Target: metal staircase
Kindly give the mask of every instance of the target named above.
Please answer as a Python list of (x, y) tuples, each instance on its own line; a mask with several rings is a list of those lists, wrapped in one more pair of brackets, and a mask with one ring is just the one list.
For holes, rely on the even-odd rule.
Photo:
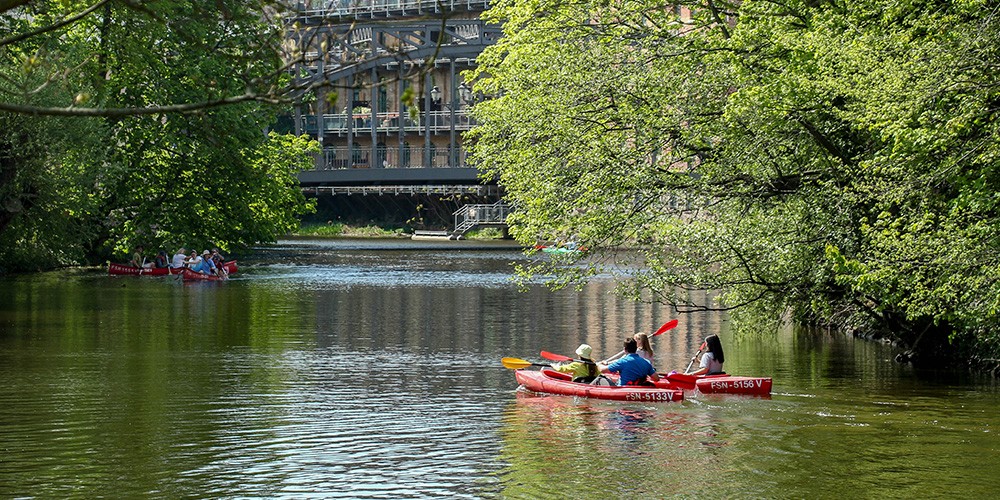
[(452, 238), (458, 239), (471, 230), (481, 226), (507, 227), (506, 219), (513, 209), (511, 205), (501, 201), (491, 204), (475, 204), (465, 205), (453, 213), (455, 229), (452, 232)]

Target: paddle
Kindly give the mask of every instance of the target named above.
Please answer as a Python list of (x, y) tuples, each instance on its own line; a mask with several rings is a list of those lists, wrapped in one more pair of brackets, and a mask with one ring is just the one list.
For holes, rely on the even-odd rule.
[(692, 358), (685, 370), (685, 373), (688, 372), (700, 353), (707, 347), (707, 343), (703, 342), (696, 353)]
[(535, 366), (542, 367), (551, 368), (551, 365), (543, 364), (533, 363), (529, 361), (517, 358), (508, 357), (504, 357), (501, 361), (504, 367), (511, 369), (520, 369), (527, 368), (531, 366)]
[[(699, 377), (683, 373), (672, 372), (666, 375), (666, 379), (685, 390), (694, 390), (696, 386), (696, 382)], [(703, 342), (696, 354), (692, 358), (689, 364), (684, 372), (688, 372), (699, 354), (708, 346)]]
[(553, 353), (546, 351), (541, 351), (540, 355), (544, 358), (555, 361), (563, 362), (567, 362), (578, 361), (587, 364), (596, 364), (595, 362), (581, 359), (577, 358), (573, 358)]
[[(650, 337), (656, 337), (674, 328), (678, 325), (679, 321), (677, 318), (662, 324)], [(588, 362), (581, 359), (575, 359), (557, 355), (543, 351), (541, 356), (549, 359), (559, 361), (574, 361)], [(555, 357), (548, 357), (553, 356)]]
[(671, 329), (675, 328), (678, 324), (678, 318), (670, 321), (663, 324), (657, 331), (652, 334), (653, 337), (660, 335)]

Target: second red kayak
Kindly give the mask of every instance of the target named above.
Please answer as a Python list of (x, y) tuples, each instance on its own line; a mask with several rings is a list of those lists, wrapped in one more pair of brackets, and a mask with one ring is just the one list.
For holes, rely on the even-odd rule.
[(658, 387), (694, 390), (707, 394), (739, 394), (746, 395), (767, 396), (771, 394), (772, 382), (771, 377), (751, 377), (723, 374), (700, 376), (695, 376), (676, 373), (672, 373), (665, 376), (661, 375), (661, 380), (656, 383)]

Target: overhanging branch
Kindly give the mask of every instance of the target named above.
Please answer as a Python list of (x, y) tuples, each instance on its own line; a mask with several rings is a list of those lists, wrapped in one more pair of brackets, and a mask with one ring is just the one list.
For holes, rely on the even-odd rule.
[(0, 102), (0, 111), (41, 116), (90, 117), (118, 117), (172, 113), (191, 114), (223, 106), (248, 102), (254, 102), (279, 105), (280, 104), (289, 104), (291, 101), (270, 96), (264, 96), (253, 93), (246, 94), (214, 100), (193, 103), (143, 107), (115, 108), (86, 108), (73, 106), (64, 108), (23, 105)]

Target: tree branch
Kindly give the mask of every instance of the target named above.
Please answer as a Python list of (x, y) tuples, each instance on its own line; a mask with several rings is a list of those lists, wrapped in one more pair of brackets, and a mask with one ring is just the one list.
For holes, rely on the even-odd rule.
[[(53, 24), (39, 27), (38, 29), (22, 33), (0, 40), (0, 47), (14, 43), (51, 31), (55, 30), (73, 23), (92, 13), (99, 8), (111, 0), (101, 0), (86, 9), (73, 16), (67, 17)], [(5, 0), (0, 0), (0, 12), (4, 12), (10, 9), (3, 6)], [(30, 0), (25, 0), (20, 3), (26, 3)]]
[(255, 102), (278, 105), (283, 104), (290, 104), (290, 100), (282, 99), (269, 96), (262, 96), (255, 93), (246, 93), (241, 95), (195, 103), (168, 105), (147, 107), (121, 108), (85, 108), (72, 106), (63, 108), (22, 105), (0, 102), (0, 111), (40, 116), (97, 117), (118, 117), (172, 113), (191, 114), (218, 107), (247, 102)]

